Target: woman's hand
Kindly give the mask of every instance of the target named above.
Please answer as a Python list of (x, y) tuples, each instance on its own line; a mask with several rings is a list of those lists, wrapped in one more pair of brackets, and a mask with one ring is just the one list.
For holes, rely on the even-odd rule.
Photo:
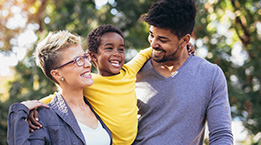
[(46, 108), (50, 108), (49, 107), (48, 105), (37, 100), (31, 100), (27, 101), (20, 102), (23, 104), (31, 111), (31, 110), (41, 106)]

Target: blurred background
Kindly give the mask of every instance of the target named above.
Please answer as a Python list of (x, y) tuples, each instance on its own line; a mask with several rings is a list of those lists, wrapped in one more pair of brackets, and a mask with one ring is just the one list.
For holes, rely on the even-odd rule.
[[(110, 23), (120, 28), (124, 33), (126, 41), (126, 61), (130, 60), (139, 50), (149, 46), (147, 39), (149, 26), (139, 18), (147, 12), (150, 6), (155, 0), (0, 0), (0, 145), (6, 145), (6, 137), (8, 108), (12, 103), (32, 99), (38, 99), (46, 96), (57, 90), (56, 86), (49, 80), (44, 75), (40, 69), (36, 65), (32, 55), (37, 42), (45, 37), (49, 31), (67, 30), (73, 33), (76, 33), (84, 38), (84, 48), (86, 48), (86, 35), (93, 29), (100, 25)], [(224, 72), (228, 83), (229, 97), (233, 122), (232, 126), (236, 145), (261, 145), (261, 92), (260, 88), (261, 74), (261, 0), (195, 0), (197, 7), (196, 25), (193, 34), (193, 40), (190, 40), (196, 48), (196, 54), (220, 66)], [(204, 143), (208, 144), (207, 135)]]

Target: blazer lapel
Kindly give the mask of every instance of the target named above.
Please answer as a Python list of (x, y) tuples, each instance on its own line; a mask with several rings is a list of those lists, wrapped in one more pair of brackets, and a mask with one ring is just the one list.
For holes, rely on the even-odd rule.
[(74, 132), (81, 140), (85, 145), (86, 143), (84, 137), (81, 130), (73, 113), (67, 104), (64, 100), (61, 94), (59, 93), (57, 93), (53, 100), (50, 103), (50, 105), (56, 113), (61, 119), (71, 127)]

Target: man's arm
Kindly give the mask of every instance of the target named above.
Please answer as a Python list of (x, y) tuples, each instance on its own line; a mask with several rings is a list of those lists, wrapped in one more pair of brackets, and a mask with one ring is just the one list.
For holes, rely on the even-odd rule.
[(227, 86), (225, 77), (222, 71), (218, 66), (216, 70), (217, 71), (213, 75), (212, 93), (212, 97), (209, 103), (209, 105), (207, 109), (207, 119), (209, 130), (209, 144), (212, 145), (221, 145), (219, 144), (226, 145), (232, 145), (233, 143), (233, 137), (231, 127), (231, 116), (230, 107), (229, 103), (228, 98)]

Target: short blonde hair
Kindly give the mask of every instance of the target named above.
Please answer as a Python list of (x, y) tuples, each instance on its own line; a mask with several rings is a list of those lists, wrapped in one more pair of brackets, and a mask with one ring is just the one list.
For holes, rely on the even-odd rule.
[(52, 76), (50, 72), (58, 66), (60, 65), (61, 58), (61, 51), (65, 50), (65, 49), (70, 47), (73, 45), (81, 45), (82, 38), (80, 36), (71, 34), (70, 32), (63, 30), (65, 31), (59, 31), (55, 33), (53, 32), (49, 32), (49, 34), (40, 42), (37, 45), (34, 55), (36, 59), (36, 63), (42, 70), (47, 77), (48, 78), (54, 82), (58, 84), (58, 83)]

